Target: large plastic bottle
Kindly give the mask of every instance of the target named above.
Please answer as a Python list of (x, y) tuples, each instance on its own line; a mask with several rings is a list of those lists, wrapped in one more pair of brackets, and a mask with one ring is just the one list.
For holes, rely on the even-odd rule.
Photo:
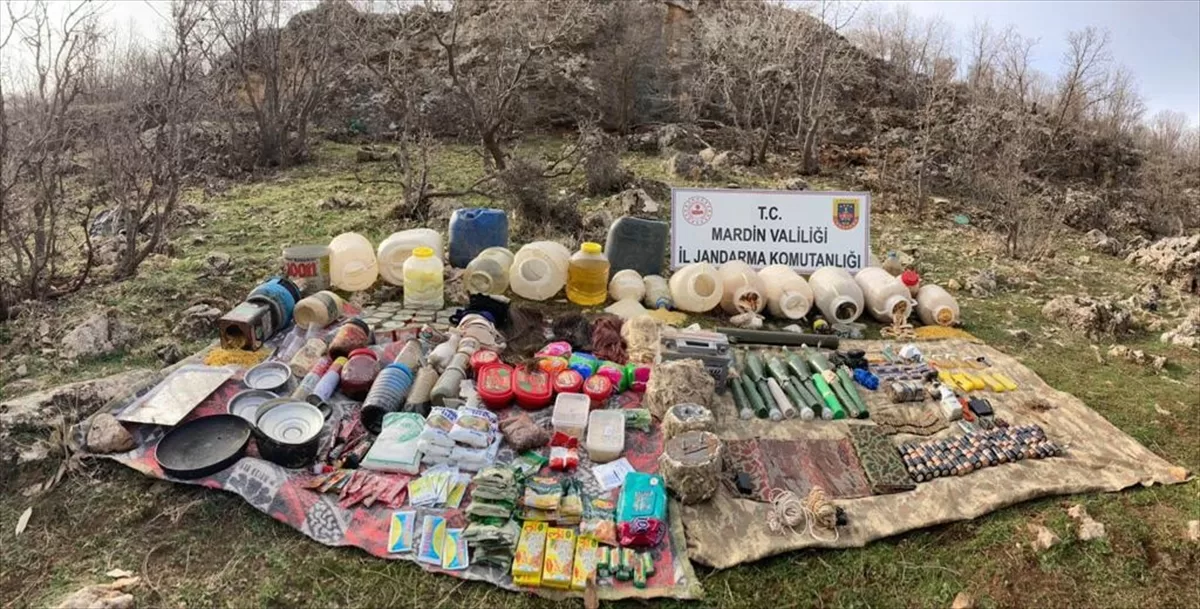
[(368, 289), (374, 284), (378, 276), (378, 270), (375, 250), (367, 238), (357, 233), (343, 233), (334, 238), (329, 245), (330, 253), (330, 271), (332, 284), (340, 289), (353, 292)]
[(596, 306), (604, 303), (607, 298), (608, 279), (610, 264), (600, 244), (592, 242), (584, 242), (576, 253), (570, 258), (566, 288), (568, 300), (582, 306)]
[(749, 311), (760, 312), (764, 309), (767, 299), (766, 288), (759, 276), (747, 263), (740, 261), (731, 261), (721, 265), (718, 271), (722, 281), (723, 293), (720, 305), (725, 312), (732, 315)]
[(637, 271), (632, 269), (624, 269), (614, 273), (608, 285), (608, 292), (613, 301), (618, 301), (629, 299), (641, 301), (645, 295), (646, 289), (643, 279)]
[(785, 265), (771, 265), (759, 270), (759, 276), (766, 287), (767, 307), (772, 316), (787, 319), (801, 319), (806, 315), (813, 305), (813, 292), (807, 282), (790, 267)]
[(508, 220), (506, 212), (498, 209), (479, 208), (456, 209), (449, 222), (449, 260), (452, 268), (464, 268), (483, 250), (490, 247), (508, 247)]
[(468, 293), (503, 294), (509, 284), (509, 273), (514, 261), (514, 254), (505, 247), (491, 247), (484, 250), (473, 260), (467, 265), (464, 277), (464, 283)]
[(815, 304), (826, 318), (833, 321), (843, 323), (853, 322), (861, 315), (863, 308), (863, 292), (854, 279), (846, 270), (838, 267), (821, 267), (809, 277), (808, 282), (813, 294)]
[(426, 228), (418, 228), (396, 232), (385, 239), (378, 245), (377, 254), (379, 274), (383, 280), (393, 285), (403, 285), (403, 264), (411, 255), (415, 248), (423, 246), (431, 248), (434, 252), (435, 257), (441, 259), (443, 254), (442, 237), (440, 233), (435, 230)]
[(434, 255), (432, 248), (422, 246), (414, 249), (412, 255), (404, 264), (404, 284), (403, 304), (405, 308), (420, 309), (442, 309), (444, 305), (444, 282), (442, 261)]
[(924, 284), (917, 293), (917, 312), (923, 324), (930, 325), (952, 326), (958, 324), (960, 319), (960, 310), (958, 304), (952, 295), (940, 286), (932, 284)]
[(548, 241), (539, 241), (525, 245), (516, 253), (509, 275), (510, 288), (517, 295), (530, 300), (543, 301), (556, 295), (566, 284), (570, 256), (570, 252), (566, 247), (556, 242)]
[(622, 270), (631, 269), (636, 271), (641, 275), (661, 273), (670, 233), (668, 223), (660, 221), (630, 217), (622, 217), (615, 220), (609, 228), (604, 249), (614, 273)]
[(891, 324), (895, 318), (902, 322), (908, 318), (912, 310), (912, 301), (907, 287), (896, 277), (881, 267), (868, 267), (858, 271), (854, 279), (862, 290), (867, 310), (877, 321)]
[(723, 294), (722, 280), (716, 269), (709, 263), (694, 263), (681, 268), (670, 277), (669, 284), (672, 299), (676, 309), (694, 313), (706, 313), (720, 304)]

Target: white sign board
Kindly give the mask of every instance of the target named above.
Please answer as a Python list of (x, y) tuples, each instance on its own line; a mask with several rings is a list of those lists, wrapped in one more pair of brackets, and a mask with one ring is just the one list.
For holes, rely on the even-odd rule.
[(672, 270), (694, 262), (706, 262), (717, 265), (733, 260), (741, 260), (756, 268), (777, 264), (788, 265), (804, 275), (824, 266), (842, 267), (853, 273), (866, 265), (869, 259), (870, 194), (862, 192), (784, 191), (718, 189), (672, 188), (671, 253)]

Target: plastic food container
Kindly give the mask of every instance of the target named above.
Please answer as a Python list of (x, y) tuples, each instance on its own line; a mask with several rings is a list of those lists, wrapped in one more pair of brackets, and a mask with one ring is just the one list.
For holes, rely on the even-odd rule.
[(503, 363), (496, 363), (486, 367), (481, 371), (477, 371), (477, 377), (476, 388), (479, 396), (484, 405), (490, 409), (497, 410), (509, 406), (514, 398), (513, 383), (513, 368)]
[(593, 375), (584, 382), (583, 389), (584, 394), (590, 399), (592, 409), (602, 408), (613, 394), (613, 384), (607, 377), (600, 375)]
[(528, 244), (519, 249), (515, 255), (510, 271), (509, 279), (510, 289), (517, 295), (530, 300), (543, 301), (556, 295), (566, 284), (571, 253), (566, 247), (558, 243), (549, 241), (540, 241)]
[(721, 265), (718, 272), (721, 279), (722, 289), (721, 307), (728, 314), (733, 315), (747, 311), (760, 312), (764, 309), (767, 299), (767, 292), (764, 282), (759, 276), (747, 263), (735, 260)]
[(539, 410), (551, 404), (553, 394), (553, 390), (549, 375), (539, 370), (528, 370), (523, 368), (516, 371), (513, 376), (513, 389), (518, 406), (528, 410)]
[(508, 287), (510, 270), (514, 260), (514, 254), (505, 247), (492, 247), (484, 250), (474, 259), (467, 266), (463, 281), (468, 293), (503, 294)]
[(475, 378), (480, 378), (483, 371), (490, 366), (503, 363), (499, 355), (494, 351), (487, 349), (480, 349), (471, 355), (469, 362), (470, 366)]
[(554, 390), (559, 393), (577, 393), (581, 392), (584, 381), (583, 377), (577, 370), (563, 370), (556, 375), (554, 379)]
[(796, 273), (792, 268), (785, 265), (771, 265), (760, 270), (758, 274), (766, 288), (767, 307), (773, 317), (791, 319), (800, 319), (806, 316), (812, 305), (813, 299), (813, 293), (807, 282)]
[(334, 238), (329, 245), (330, 257), (330, 274), (333, 285), (343, 290), (351, 292), (365, 290), (375, 283), (378, 276), (378, 269), (375, 249), (365, 237), (356, 233), (344, 233)]
[(411, 256), (403, 263), (404, 290), (403, 297), (404, 307), (410, 309), (441, 309), (444, 305), (444, 279), (442, 263), (432, 248), (421, 246), (414, 249)]
[(860, 270), (853, 278), (861, 289), (868, 312), (878, 321), (885, 323), (892, 323), (894, 319), (907, 320), (912, 310), (911, 296), (908, 288), (896, 277), (879, 267), (869, 267)]
[(607, 462), (617, 459), (621, 454), (624, 448), (625, 416), (620, 410), (595, 410), (590, 413), (588, 421), (587, 437), (585, 442), (589, 457), (593, 462)]
[(403, 271), (404, 262), (412, 255), (413, 250), (422, 246), (432, 248), (435, 256), (440, 259), (443, 255), (441, 234), (435, 230), (426, 228), (418, 228), (395, 232), (380, 243), (377, 252), (378, 273), (387, 283), (404, 286)]
[(577, 393), (560, 393), (555, 400), (552, 418), (553, 430), (578, 439), (582, 439), (588, 424), (588, 415), (590, 408), (590, 399), (585, 395)]
[(669, 281), (671, 297), (676, 309), (687, 312), (698, 313), (706, 313), (719, 305), (724, 293), (721, 277), (713, 266), (707, 263), (695, 263), (684, 267), (673, 273)]
[(823, 267), (814, 272), (808, 280), (817, 307), (825, 317), (835, 322), (848, 323), (857, 319), (862, 314), (864, 297), (862, 290), (851, 275), (844, 269), (837, 267)]

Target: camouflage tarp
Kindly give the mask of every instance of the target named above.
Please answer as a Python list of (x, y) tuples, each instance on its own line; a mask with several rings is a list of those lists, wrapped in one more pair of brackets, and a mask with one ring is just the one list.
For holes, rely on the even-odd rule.
[[(691, 559), (716, 568), (726, 568), (796, 549), (811, 547), (860, 547), (874, 540), (938, 524), (971, 519), (1006, 506), (1039, 497), (1085, 492), (1120, 490), (1138, 484), (1174, 484), (1187, 478), (1186, 472), (1155, 455), (1074, 397), (1051, 388), (1027, 368), (993, 348), (964, 341), (935, 341), (918, 343), (925, 355), (983, 356), (1020, 385), (1016, 392), (984, 393), (1001, 416), (1013, 424), (1037, 423), (1053, 441), (1069, 447), (1066, 456), (1041, 460), (1028, 460), (981, 469), (971, 474), (920, 483), (915, 491), (834, 501), (846, 510), (849, 522), (834, 542), (820, 542), (803, 532), (772, 533), (767, 526), (770, 505), (737, 497), (723, 487), (709, 503), (681, 507)], [(718, 435), (727, 440), (742, 440), (756, 437), (784, 440), (845, 438), (849, 425), (870, 425), (870, 421), (841, 421), (823, 422), (739, 420), (728, 394), (714, 407)], [(843, 348), (860, 348), (876, 354), (886, 344), (880, 341), (847, 341)], [(862, 391), (871, 409), (884, 406), (888, 399), (880, 392)], [(1022, 406), (1030, 398), (1041, 398), (1052, 408), (1039, 412)], [(962, 434), (955, 425), (936, 435)], [(921, 439), (914, 436), (898, 436), (894, 441)]]

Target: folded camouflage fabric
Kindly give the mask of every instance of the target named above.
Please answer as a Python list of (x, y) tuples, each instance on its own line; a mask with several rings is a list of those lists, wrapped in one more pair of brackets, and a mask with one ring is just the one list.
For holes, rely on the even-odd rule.
[(948, 422), (942, 417), (923, 404), (890, 406), (871, 410), (870, 419), (878, 426), (879, 430), (886, 434), (904, 433), (925, 436), (932, 435), (948, 427)]
[(909, 475), (889, 437), (873, 425), (851, 425), (849, 429), (852, 442), (873, 493), (877, 495), (907, 491), (915, 489), (916, 485)]

